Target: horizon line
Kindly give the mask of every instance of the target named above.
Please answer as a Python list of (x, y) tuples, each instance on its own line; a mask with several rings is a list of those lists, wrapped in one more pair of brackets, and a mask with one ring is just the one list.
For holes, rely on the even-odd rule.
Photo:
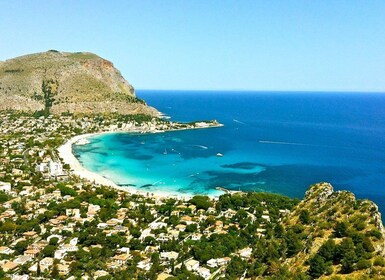
[(264, 90), (242, 89), (165, 89), (143, 88), (135, 88), (135, 91), (179, 91), (196, 92), (200, 91), (215, 92), (253, 92), (258, 93), (256, 92), (262, 93), (266, 92), (279, 93), (345, 93), (349, 94), (349, 93), (353, 94), (362, 93), (385, 94), (385, 90), (381, 91), (373, 90), (366, 90), (368, 91), (360, 90)]

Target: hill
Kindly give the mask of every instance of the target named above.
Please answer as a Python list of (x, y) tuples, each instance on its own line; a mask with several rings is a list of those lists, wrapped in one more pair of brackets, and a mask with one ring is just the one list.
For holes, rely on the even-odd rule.
[(301, 269), (314, 278), (339, 279), (335, 276), (359, 279), (366, 275), (376, 278), (383, 275), (383, 257), (385, 252), (384, 231), (380, 213), (376, 204), (368, 200), (357, 200), (352, 192), (344, 191), (335, 191), (329, 183), (319, 183), (310, 187), (303, 200), (293, 208), (289, 216), (284, 220), (283, 224), (287, 233), (292, 232), (296, 237), (291, 242), (290, 248), (291, 252), (285, 262), (288, 267)]
[(46, 52), (27, 55), (0, 62), (0, 100), (0, 111), (9, 109), (27, 111), (49, 110), (51, 113), (58, 114), (65, 112), (76, 113), (106, 113), (135, 114), (158, 115), (156, 110), (146, 105), (144, 101), (137, 98), (133, 87), (124, 79), (119, 71), (115, 68), (111, 62), (100, 57), (95, 54), (86, 52), (79, 52), (73, 53), (51, 50)]

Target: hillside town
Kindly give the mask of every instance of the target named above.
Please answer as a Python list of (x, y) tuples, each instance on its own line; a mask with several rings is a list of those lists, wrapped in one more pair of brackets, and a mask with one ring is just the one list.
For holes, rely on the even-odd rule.
[[(0, 279), (209, 279), (255, 279), (259, 277), (275, 279), (309, 279), (342, 273), (347, 274), (360, 271), (364, 274), (381, 277), (385, 263), (379, 244), (383, 242), (381, 229), (373, 222), (364, 226), (345, 224), (332, 219), (324, 226), (322, 235), (309, 234), (316, 224), (308, 210), (295, 208), (300, 201), (277, 195), (262, 193), (227, 193), (214, 200), (204, 196), (180, 199), (173, 197), (162, 197), (151, 194), (134, 194), (89, 182), (74, 175), (70, 166), (64, 164), (58, 155), (57, 148), (69, 139), (78, 134), (121, 130), (140, 132), (153, 132), (162, 130), (203, 127), (208, 125), (202, 122), (186, 127), (155, 119), (147, 119), (143, 116), (77, 117), (64, 114), (60, 116), (36, 116), (20, 113), (4, 112), (0, 117)], [(331, 234), (340, 239), (333, 246), (334, 261), (329, 263), (329, 259), (322, 255), (317, 259), (322, 243), (313, 247), (312, 239), (326, 243)], [(349, 250), (359, 248), (357, 238), (364, 244), (356, 253), (354, 260), (349, 260), (341, 244), (348, 243)], [(289, 266), (296, 256), (309, 260), (305, 265)], [(353, 211), (349, 217), (356, 217)]]

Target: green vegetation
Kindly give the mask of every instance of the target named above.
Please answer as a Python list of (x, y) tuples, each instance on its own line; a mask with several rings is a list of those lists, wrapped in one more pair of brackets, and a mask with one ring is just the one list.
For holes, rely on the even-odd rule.
[[(166, 272), (172, 276), (168, 279), (203, 279), (200, 274), (208, 273), (215, 279), (316, 279), (380, 279), (385, 274), (384, 243), (381, 221), (376, 206), (369, 201), (357, 200), (349, 192), (334, 192), (330, 184), (322, 183), (311, 186), (304, 199), (298, 200), (271, 193), (227, 193), (214, 200), (206, 196), (197, 195), (188, 200), (132, 194), (83, 180), (71, 173), (70, 166), (61, 165), (64, 174), (58, 175), (50, 173), (49, 163), (61, 164), (56, 148), (75, 134), (102, 131), (128, 125), (142, 131), (165, 126), (164, 130), (181, 128), (180, 124), (174, 124), (145, 115), (122, 115), (114, 114), (77, 116), (71, 113), (34, 118), (32, 114), (6, 112), (0, 116), (0, 129), (8, 132), (0, 135), (0, 181), (10, 183), (12, 188), (0, 193), (0, 246), (9, 252), (0, 255), (1, 264), (9, 263), (24, 255), (31, 255), (30, 260), (10, 272), (0, 271), (0, 277), (11, 277), (12, 273), (27, 274), (32, 278), (65, 279), (72, 275), (77, 279), (86, 276), (92, 279), (156, 279), (160, 273)], [(190, 268), (191, 263), (199, 265), (200, 270)]]

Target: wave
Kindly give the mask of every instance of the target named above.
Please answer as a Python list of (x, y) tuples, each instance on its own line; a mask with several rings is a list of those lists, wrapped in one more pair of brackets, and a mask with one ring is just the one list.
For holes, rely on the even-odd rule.
[(194, 147), (198, 147), (206, 150), (207, 149), (209, 148), (207, 146), (199, 145), (190, 145)]
[(304, 143), (288, 142), (274, 141), (264, 140), (260, 140), (257, 142), (265, 144), (273, 144), (284, 145), (288, 145), (305, 146), (319, 146), (317, 145), (310, 144)]
[(241, 121), (234, 119), (233, 120), (233, 121), (240, 124), (247, 125), (247, 124)]

